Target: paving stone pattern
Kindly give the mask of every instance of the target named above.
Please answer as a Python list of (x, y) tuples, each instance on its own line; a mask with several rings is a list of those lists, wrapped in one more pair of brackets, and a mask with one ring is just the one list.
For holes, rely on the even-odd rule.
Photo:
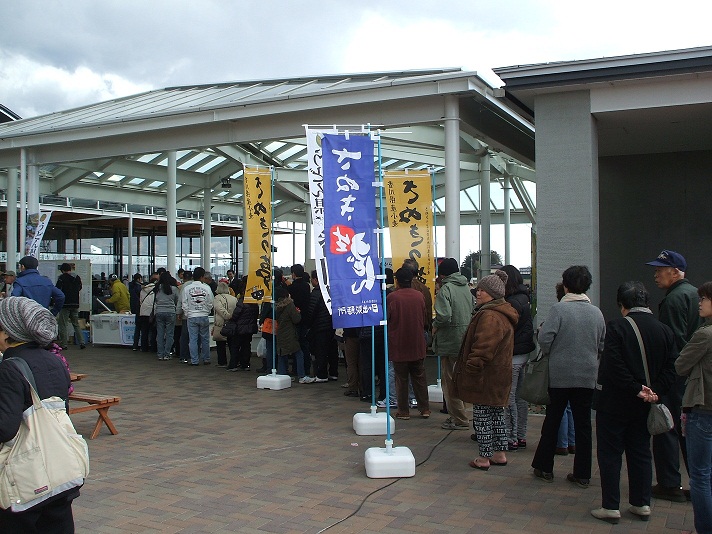
[[(596, 466), (590, 489), (581, 489), (564, 480), (572, 465), (573, 456), (557, 457), (554, 484), (544, 483), (532, 476), (530, 465), (542, 421), (541, 416), (530, 416), (529, 449), (509, 454), (509, 465), (484, 472), (474, 470), (467, 465), (478, 453), (469, 431), (445, 431), (439, 427), (446, 417), (434, 403), (431, 419), (420, 419), (414, 409), (410, 421), (398, 421), (393, 444), (409, 447), (416, 459), (416, 476), (402, 479), (370, 479), (365, 475), (364, 452), (368, 447), (384, 447), (384, 436), (357, 436), (353, 430), (352, 417), (356, 413), (369, 411), (369, 404), (343, 395), (344, 367), (339, 382), (299, 385), (280, 391), (256, 390), (257, 372), (228, 372), (213, 365), (189, 366), (174, 360), (159, 362), (153, 353), (133, 352), (130, 348), (88, 346), (86, 351), (71, 346), (65, 353), (73, 371), (90, 375), (75, 385), (78, 391), (120, 395), (123, 401), (109, 411), (120, 434), (112, 436), (104, 426), (97, 439), (89, 441), (91, 473), (73, 507), (78, 533), (383, 533), (481, 533), (564, 532), (570, 533), (677, 532), (693, 530), (691, 505), (653, 500), (653, 516), (647, 524), (624, 512), (620, 525), (612, 526), (589, 517), (589, 510), (600, 506), (600, 486)], [(79, 433), (89, 434), (97, 417), (94, 411), (71, 416)], [(428, 383), (435, 384), (437, 359), (427, 358)], [(627, 501), (627, 480), (622, 483), (622, 502)], [(252, 359), (253, 370), (259, 366), (257, 358)]]

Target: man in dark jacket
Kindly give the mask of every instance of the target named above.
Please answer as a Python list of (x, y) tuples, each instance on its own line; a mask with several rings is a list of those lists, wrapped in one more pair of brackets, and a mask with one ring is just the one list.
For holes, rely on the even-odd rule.
[(38, 271), (38, 259), (31, 256), (25, 256), (19, 262), (21, 271), (18, 276), (14, 284), (12, 296), (23, 296), (34, 300), (51, 311), (56, 316), (62, 309), (65, 298), (64, 294), (45, 276), (40, 275)]
[[(311, 290), (308, 279), (305, 275), (304, 267), (300, 264), (296, 264), (291, 267), (291, 273), (292, 281), (288, 288), (289, 294), (293, 301), (296, 307), (301, 313), (305, 313), (309, 305), (310, 295)], [(297, 332), (300, 346), (303, 356), (304, 372), (309, 377), (311, 370), (311, 355), (309, 341), (307, 338), (307, 332), (308, 328), (303, 323), (297, 324)]]
[[(680, 254), (671, 250), (663, 250), (656, 259), (646, 264), (655, 267), (654, 279), (657, 286), (667, 291), (659, 307), (659, 320), (672, 329), (675, 339), (675, 359), (701, 323), (698, 311), (699, 298), (696, 289), (685, 277), (687, 266), (685, 258)], [(685, 377), (676, 377), (675, 382), (661, 399), (671, 412), (675, 426), (671, 431), (653, 437), (653, 452), (657, 483), (652, 490), (654, 497), (675, 502), (684, 502), (690, 490), (682, 490), (679, 458), (681, 450), (684, 463), (687, 470), (687, 448), (680, 426), (681, 405), (685, 387)]]
[(62, 273), (58, 278), (56, 286), (64, 295), (65, 299), (62, 311), (58, 314), (57, 319), (59, 331), (59, 343), (62, 349), (67, 349), (68, 343), (68, 330), (70, 326), (73, 327), (74, 335), (79, 339), (80, 349), (85, 349), (84, 337), (78, 322), (78, 314), (80, 302), (80, 294), (82, 287), (82, 282), (79, 276), (72, 272), (72, 266), (68, 263), (64, 263), (59, 267)]
[(308, 331), (309, 348), (315, 354), (316, 382), (321, 383), (338, 379), (338, 350), (331, 316), (324, 301), (316, 271), (314, 269), (311, 273), (311, 282), (313, 289), (310, 295), (308, 307), (301, 322)]
[[(36, 382), (38, 395), (43, 399), (56, 396), (66, 400), (71, 383), (69, 373), (60, 359), (42, 348), (57, 336), (57, 322), (50, 313), (35, 302), (23, 297), (10, 297), (0, 300), (0, 350), (4, 355), (4, 359), (0, 364), (0, 443), (8, 442), (15, 437), (20, 427), (23, 413), (32, 403), (30, 387), (19, 369), (10, 358), (22, 358), (28, 364)], [(75, 487), (54, 496), (22, 512), (13, 512), (9, 509), (0, 509), (0, 532), (9, 533), (39, 532), (68, 534), (75, 532), (71, 506), (72, 500), (79, 496), (79, 488)]]

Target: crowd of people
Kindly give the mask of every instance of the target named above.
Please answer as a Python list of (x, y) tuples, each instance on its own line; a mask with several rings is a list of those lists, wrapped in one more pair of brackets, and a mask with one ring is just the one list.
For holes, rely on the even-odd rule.
[[(386, 326), (334, 329), (315, 270), (308, 274), (300, 264), (292, 265), (289, 279), (275, 268), (273, 301), (261, 305), (245, 302), (248, 281), (231, 273), (216, 282), (202, 267), (178, 271), (176, 278), (162, 268), (145, 280), (137, 273), (127, 285), (111, 274), (111, 302), (117, 310), (127, 310), (137, 315), (133, 349), (156, 353), (159, 360), (177, 359), (192, 366), (211, 365), (210, 338), (216, 340), (217, 366), (232, 371), (250, 371), (252, 337), (260, 331), (262, 364), (257, 373), (275, 369), (303, 385), (339, 380), (339, 344), (346, 363), (345, 396), (395, 409), (395, 418), (408, 421), (413, 408), (423, 418), (431, 417), (425, 363), (428, 347), (440, 357), (443, 395), (444, 430), (472, 430), (479, 454), (468, 465), (480, 471), (508, 465), (507, 454), (527, 447), (528, 403), (519, 396), (526, 363), (537, 347), (548, 358), (550, 399), (531, 465), (535, 479), (553, 483), (555, 454), (575, 454), (572, 471), (564, 478), (576, 487), (589, 488), (593, 461), (592, 409), (596, 409), (596, 449), (601, 481), (601, 507), (590, 511), (594, 518), (616, 524), (620, 519), (620, 475), (625, 453), (629, 486), (629, 512), (643, 520), (649, 520), (651, 498), (682, 502), (691, 500), (698, 534), (712, 531), (712, 281), (696, 288), (684, 277), (688, 266), (682, 254), (666, 249), (653, 261), (655, 285), (666, 292), (656, 318), (649, 306), (650, 295), (642, 281), (621, 283), (615, 298), (621, 315), (608, 321), (586, 295), (593, 281), (588, 267), (576, 265), (566, 268), (556, 289), (558, 301), (536, 328), (533, 323), (530, 292), (518, 270), (509, 264), (478, 280), (475, 287), (469, 286), (455, 258), (446, 258), (439, 263), (434, 301), (414, 260), (407, 260), (394, 272), (386, 270)], [(66, 347), (69, 331), (76, 331), (81, 281), (65, 263), (56, 285), (38, 273), (36, 258), (21, 259), (19, 276), (10, 275), (5, 297), (0, 300), (0, 346), (5, 354), (28, 349), (34, 372), (52, 374), (52, 383), (38, 385), (42, 393), (67, 397), (66, 365), (55, 364), (62, 350), (41, 350), (56, 340), (55, 349)], [(29, 396), (15, 369), (0, 362), (0, 411), (4, 440), (11, 438)], [(673, 415), (674, 429), (651, 438), (646, 421), (652, 403), (664, 403)], [(79, 492), (73, 490), (46, 510), (65, 521), (71, 518), (71, 501)], [(682, 488), (680, 452), (690, 481), (690, 490)], [(12, 524), (18, 517), (2, 510), (0, 523)], [(27, 321), (30, 316), (42, 317), (42, 323)]]

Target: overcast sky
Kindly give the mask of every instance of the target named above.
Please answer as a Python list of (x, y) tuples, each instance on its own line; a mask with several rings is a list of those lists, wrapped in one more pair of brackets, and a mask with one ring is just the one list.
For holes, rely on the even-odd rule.
[(593, 58), (709, 45), (711, 1), (668, 2), (616, 0), (589, 2), (550, 0), (449, 1), (417, 0), (390, 1), (234, 0), (0, 0), (3, 28), (0, 34), (0, 102), (24, 118), (169, 86), (321, 74), (442, 67), (461, 67), (471, 71), (520, 64)]
[[(458, 67), (486, 74), (488, 69), (505, 66), (606, 57), (710, 45), (711, 1), (662, 2), (655, 0), (598, 0), (594, 2), (563, 0), (379, 0), (223, 0), (0, 0), (3, 27), (0, 33), (0, 103), (25, 118), (170, 86), (328, 74), (449, 67)], [(529, 266), (529, 225), (515, 225), (512, 263), (519, 266)], [(464, 227), (462, 256), (478, 248), (479, 236), (475, 228)], [(503, 252), (503, 233), (501, 227), (493, 229), (492, 248)]]

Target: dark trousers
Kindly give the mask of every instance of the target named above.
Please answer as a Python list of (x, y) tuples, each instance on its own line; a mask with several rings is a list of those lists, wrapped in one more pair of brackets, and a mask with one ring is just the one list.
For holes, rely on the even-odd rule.
[(9, 510), (0, 510), (0, 532), (4, 533), (31, 534), (71, 534), (75, 532), (72, 508), (72, 501), (65, 498), (60, 498), (47, 504), (41, 504), (22, 512), (14, 513)]
[(180, 340), (182, 332), (182, 325), (175, 325), (174, 328), (173, 344), (170, 351), (174, 354), (179, 355), (180, 351)]
[(542, 434), (531, 465), (536, 469), (549, 473), (553, 472), (554, 457), (559, 428), (567, 403), (570, 403), (576, 431), (576, 454), (574, 458), (573, 475), (578, 478), (587, 480), (591, 478), (592, 449), (591, 403), (594, 390), (585, 388), (549, 388), (550, 402), (546, 409), (546, 415), (542, 428)]
[(230, 369), (239, 367), (243, 369), (246, 369), (250, 367), (251, 347), (252, 334), (238, 334), (227, 339), (230, 350), (230, 361), (228, 365)]
[[(372, 347), (372, 341), (370, 337), (361, 337), (359, 340), (360, 347), (359, 356), (359, 366), (361, 377), (361, 394), (370, 396), (372, 393), (372, 385), (374, 380), (374, 371), (372, 363), (372, 355), (374, 351)], [(375, 375), (380, 379), (380, 385), (377, 393), (378, 399), (385, 399), (385, 385), (386, 381), (385, 372), (385, 350), (384, 346), (383, 335), (377, 331), (375, 337)]]
[(218, 365), (222, 365), (227, 366), (227, 350), (228, 342), (224, 341), (216, 340), (216, 351), (217, 355)]
[(676, 376), (676, 380), (666, 395), (661, 396), (662, 403), (666, 405), (670, 411), (675, 425), (673, 429), (665, 433), (653, 436), (653, 453), (657, 483), (667, 488), (681, 488), (680, 464), (679, 459), (681, 448), (684, 464), (689, 475), (686, 443), (680, 428), (680, 419), (682, 399), (685, 388), (685, 377)]
[(313, 352), (315, 355), (314, 349), (310, 350), (310, 340), (307, 338), (308, 326), (301, 324), (297, 324), (297, 329), (299, 344), (302, 351), (305, 376), (311, 376), (311, 368), (312, 364), (311, 355)]
[(409, 381), (409, 377), (412, 382), (414, 395), (418, 404), (418, 411), (423, 412), (429, 410), (429, 403), (428, 388), (424, 364), (424, 359), (406, 362), (393, 362), (393, 366), (395, 377), (396, 396), (398, 409), (399, 413), (409, 413), (409, 393), (408, 389)]
[(189, 336), (187, 324), (187, 320), (185, 317), (181, 328), (180, 347), (178, 352), (181, 360), (186, 361), (190, 360), (189, 340)]
[(338, 377), (338, 353), (337, 342), (334, 336), (334, 330), (314, 332), (309, 343), (310, 350), (315, 355), (315, 368), (317, 378), (325, 379), (331, 376)]
[[(137, 318), (137, 326), (139, 330), (140, 334), (140, 350), (143, 352), (148, 352), (150, 348), (150, 331), (151, 327), (149, 319), (149, 316), (141, 316), (140, 314)], [(136, 344), (136, 340), (134, 343)]]
[[(620, 475), (622, 464), (622, 456), (625, 452), (628, 475), (629, 491), (629, 503), (634, 506), (650, 505), (652, 478), (652, 456), (650, 448), (650, 435), (647, 430), (647, 410), (627, 410), (623, 406), (617, 414), (596, 412), (597, 448), (597, 456), (601, 479), (602, 507), (611, 510), (618, 510), (620, 505)], [(577, 456), (579, 451), (578, 430), (577, 426)]]

